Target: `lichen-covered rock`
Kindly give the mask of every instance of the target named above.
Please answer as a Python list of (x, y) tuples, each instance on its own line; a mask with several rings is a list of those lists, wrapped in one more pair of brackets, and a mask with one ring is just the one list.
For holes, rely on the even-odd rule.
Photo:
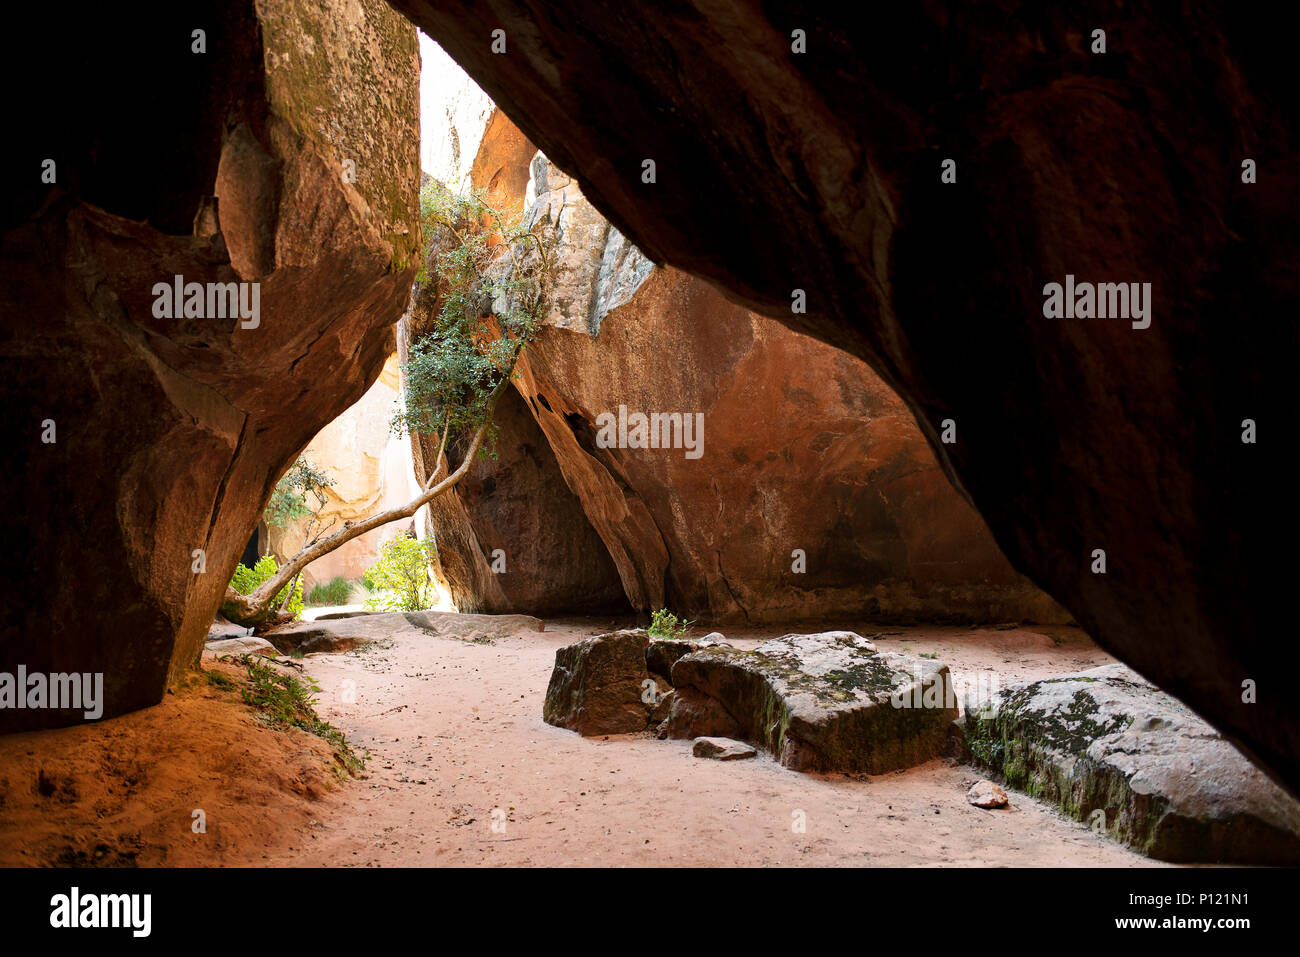
[(558, 649), (544, 704), (543, 717), (547, 723), (576, 731), (584, 736), (638, 732), (646, 729), (652, 704), (646, 700), (647, 685), (646, 654), (650, 639), (644, 630), (634, 629), (594, 636)]
[(966, 744), (971, 760), (998, 773), (1010, 785), (1050, 804), (1152, 857), (1173, 861), (1300, 864), (1300, 803), (1283, 791), (1199, 717), (1121, 664), (1000, 689), (990, 701), (968, 707), (964, 720)]
[(937, 662), (877, 651), (872, 643), (856, 633), (839, 631), (804, 635), (792, 634), (765, 642), (752, 652), (725, 647), (707, 648), (681, 657), (673, 667), (674, 705), (665, 729), (669, 737), (721, 736), (751, 741), (771, 751), (783, 766), (802, 771), (883, 773), (916, 765), (942, 753), (950, 723), (958, 713), (948, 667)]

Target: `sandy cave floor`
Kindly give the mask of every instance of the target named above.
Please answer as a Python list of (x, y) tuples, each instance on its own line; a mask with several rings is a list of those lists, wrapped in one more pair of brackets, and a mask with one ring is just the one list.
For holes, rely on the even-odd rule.
[[(322, 688), (317, 710), (371, 756), (364, 778), (341, 783), (326, 765), (327, 746), (308, 734), (263, 728), (237, 696), (197, 677), (158, 706), (100, 724), (0, 738), (0, 864), (364, 866), (399, 865), (792, 866), (1160, 866), (1017, 792), (1008, 809), (987, 812), (966, 804), (965, 791), (982, 776), (973, 768), (942, 759), (900, 773), (860, 778), (800, 774), (782, 768), (767, 757), (728, 763), (695, 759), (688, 741), (659, 741), (648, 734), (586, 739), (541, 721), (542, 703), (557, 647), (610, 628), (607, 620), (547, 621), (546, 633), (500, 638), (487, 645), (450, 638), (400, 638), (339, 655), (312, 655), (301, 661)], [(959, 687), (994, 673), (1003, 684), (1096, 666), (1113, 660), (1075, 628), (1013, 629), (859, 626), (881, 649), (934, 654), (951, 667)], [(775, 632), (727, 632), (738, 647), (751, 647)], [(207, 833), (193, 832), (193, 810), (203, 809)], [(347, 681), (355, 682), (355, 704), (344, 703)], [(797, 811), (803, 811), (805, 833), (791, 829)], [(205, 654), (205, 667), (236, 672)]]

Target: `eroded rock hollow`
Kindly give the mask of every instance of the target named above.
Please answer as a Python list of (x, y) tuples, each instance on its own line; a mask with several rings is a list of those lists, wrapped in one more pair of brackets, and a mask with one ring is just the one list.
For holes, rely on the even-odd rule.
[[(525, 612), (545, 601), (568, 612), (609, 603), (611, 590), (644, 612), (664, 607), (715, 623), (788, 621), (840, 615), (968, 621), (1066, 621), (1068, 614), (1009, 566), (975, 510), (952, 489), (904, 404), (863, 362), (815, 339), (793, 332), (728, 301), (708, 284), (670, 267), (656, 268), (588, 203), (576, 181), (558, 170), (498, 111), (492, 115), (470, 172), (470, 181), (500, 207), (523, 210), (524, 218), (554, 243), (552, 304), (542, 332), (520, 359), (516, 389), (499, 413), (501, 460), (479, 463), (467, 482), (430, 508), (444, 573), (459, 606)], [(639, 415), (674, 416), (666, 434), (678, 447), (633, 448), (611, 442), (614, 423)], [(417, 300), (411, 330), (435, 305)], [(417, 452), (432, 443), (416, 436)]]
[[(1059, 600), (1105, 647), (1208, 718), (1294, 788), (1300, 783), (1300, 723), (1288, 685), (1297, 658), (1281, 613), (1288, 590), (1260, 565), (1281, 527), (1294, 528), (1294, 508), (1260, 459), (1265, 426), (1286, 408), (1296, 346), (1298, 175), (1295, 96), (1284, 32), (1260, 30), (1256, 13), (1237, 5), (1195, 1), (1174, 14), (1088, 3), (1050, 11), (1037, 4), (856, 6), (683, 3), (644, 17), (602, 2), (507, 2), (453, 7), (424, 0), (393, 0), (467, 70), (558, 167), (576, 176), (593, 205), (652, 259), (706, 278), (737, 302), (865, 359), (910, 406), (942, 466), (973, 501), (1011, 562)], [(1043, 289), (1069, 275), (1088, 282), (1151, 283), (1151, 321), (1045, 318)], [(1096, 26), (1108, 31), (1107, 53), (1092, 53), (1088, 39)], [(790, 311), (795, 289), (809, 297), (806, 315)], [(509, 52), (493, 53), (490, 35), (504, 29)], [(1242, 442), (1246, 419), (1259, 425), (1259, 442)], [(938, 441), (947, 419), (957, 424), (956, 443)], [(1256, 182), (1242, 182), (1247, 158), (1259, 164)], [(955, 162), (955, 182), (941, 178), (948, 159)]]
[[(196, 660), (225, 586), (279, 474), (318, 431), (366, 392), (394, 348), (393, 327), (408, 298), (418, 249), (417, 50), (414, 27), (379, 0), (310, 5), (284, 0), (196, 5), (137, 16), (87, 12), (64, 37), (59, 80), (34, 87), (18, 106), (22, 172), (8, 178), (0, 241), (5, 267), (0, 289), (7, 424), (12, 445), (4, 465), (3, 582), (0, 671), (103, 673), (105, 717), (157, 702), (171, 677)], [(3, 730), (80, 720), (80, 712), (6, 709), (0, 715)], [(239, 314), (209, 291), (213, 284), (235, 284)], [(183, 290), (173, 309), (160, 307), (159, 284)]]

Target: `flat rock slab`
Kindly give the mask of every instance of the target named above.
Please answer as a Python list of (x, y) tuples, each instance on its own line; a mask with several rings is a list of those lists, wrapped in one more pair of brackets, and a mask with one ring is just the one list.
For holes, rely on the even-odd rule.
[(278, 653), (273, 644), (262, 638), (249, 636), (227, 638), (208, 641), (205, 646), (205, 650), (214, 654), (230, 654), (234, 655), (247, 654), (261, 654), (274, 655)]
[(267, 631), (264, 637), (280, 651), (286, 653), (344, 652), (376, 640), (396, 637), (401, 634), (457, 638), (468, 641), (483, 642), (521, 633), (544, 631), (542, 620), (522, 615), (483, 615), (422, 611), (418, 612), (388, 612), (289, 624)]
[(731, 739), (714, 737), (700, 737), (695, 739), (692, 750), (695, 757), (724, 761), (747, 759), (757, 756), (757, 750), (749, 744)]
[(224, 639), (250, 636), (253, 630), (249, 627), (237, 625), (218, 615), (210, 627), (206, 641), (211, 642)]
[(949, 726), (959, 713), (947, 666), (933, 661), (877, 651), (870, 641), (852, 632), (839, 631), (805, 635), (791, 634), (764, 643), (751, 653), (724, 646), (705, 648), (677, 659), (670, 678), (676, 691), (670, 716), (663, 727), (669, 738), (723, 737), (743, 739), (770, 751), (782, 765), (796, 770), (879, 774), (920, 764), (943, 753)]
[(414, 626), (441, 637), (451, 637), (471, 641), (483, 641), (532, 633), (544, 632), (545, 626), (541, 619), (521, 614), (492, 615), (486, 614), (464, 614), (449, 612), (422, 611), (405, 613), (405, 617)]
[(970, 760), (997, 773), (1007, 784), (1049, 803), (1151, 857), (1172, 861), (1272, 864), (1300, 864), (1300, 803), (1284, 792), (1202, 719), (1124, 665), (1113, 664), (1078, 673), (1003, 688), (981, 707), (968, 707), (964, 722), (965, 744)]

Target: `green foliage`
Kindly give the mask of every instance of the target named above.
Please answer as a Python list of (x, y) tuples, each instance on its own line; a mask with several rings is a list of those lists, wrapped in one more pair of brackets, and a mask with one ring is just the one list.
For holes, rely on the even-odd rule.
[[(283, 529), (297, 519), (309, 516), (325, 505), (327, 492), (334, 484), (334, 480), (304, 457), (298, 459), (278, 481), (264, 512), (264, 518), (269, 526), (279, 529)], [(308, 502), (309, 494), (318, 501), (314, 509)]]
[(321, 583), (314, 586), (308, 595), (306, 601), (307, 605), (322, 606), (343, 605), (349, 603), (353, 589), (351, 582), (347, 578), (337, 577), (326, 583)]
[[(484, 453), (491, 456), (494, 431), (489, 425), (492, 395), (510, 374), (521, 351), (536, 335), (545, 314), (545, 289), (551, 254), (549, 243), (520, 223), (518, 218), (488, 204), (482, 191), (454, 193), (435, 181), (421, 188), (420, 199), (423, 232), (427, 243), (425, 262), (432, 261), (439, 292), (440, 311), (425, 334), (412, 344), (404, 371), (404, 407), (393, 419), (393, 431), (440, 436), (447, 429), (449, 445), (488, 424)], [(431, 281), (423, 265), (418, 282)]]
[(246, 703), (259, 710), (262, 722), (276, 728), (297, 728), (322, 738), (333, 747), (335, 758), (345, 772), (355, 774), (363, 769), (366, 758), (355, 753), (342, 732), (320, 718), (315, 711), (316, 696), (320, 691), (319, 685), (306, 673), (301, 680), (280, 671), (266, 662), (246, 654), (237, 659), (247, 670), (248, 685), (239, 692)]
[[(230, 585), (234, 590), (244, 595), (250, 594), (260, 585), (274, 576), (278, 569), (278, 564), (273, 555), (263, 555), (251, 570), (241, 563), (237, 566)], [(295, 620), (302, 614), (303, 602), (301, 577), (297, 577), (291, 584), (286, 584), (273, 599), (272, 606), (277, 609), (283, 606), (290, 588), (293, 587), (293, 595), (288, 604), (286, 610)]]
[(653, 612), (648, 632), (651, 637), (670, 640), (680, 639), (685, 635), (693, 622), (687, 621), (681, 621), (665, 608)]
[(436, 593), (427, 568), (436, 558), (436, 550), (431, 540), (419, 540), (407, 534), (402, 534), (384, 543), (378, 562), (367, 571), (364, 579), (373, 593), (365, 602), (367, 608), (390, 611), (416, 611), (428, 608), (434, 601)]

